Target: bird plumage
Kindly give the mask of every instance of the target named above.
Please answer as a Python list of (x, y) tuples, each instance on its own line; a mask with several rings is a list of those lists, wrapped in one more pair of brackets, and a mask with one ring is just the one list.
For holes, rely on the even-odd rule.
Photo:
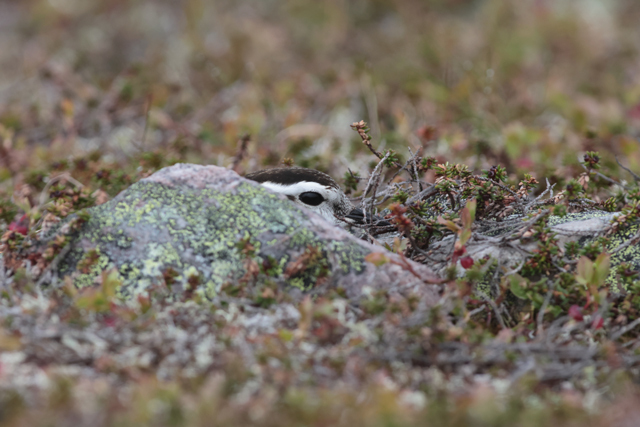
[(350, 215), (355, 209), (347, 197), (341, 190), (338, 184), (328, 175), (316, 170), (296, 167), (268, 169), (248, 174), (244, 177), (257, 182), (273, 191), (287, 196), (291, 201), (320, 215), (330, 222), (337, 225), (344, 225), (344, 218)]

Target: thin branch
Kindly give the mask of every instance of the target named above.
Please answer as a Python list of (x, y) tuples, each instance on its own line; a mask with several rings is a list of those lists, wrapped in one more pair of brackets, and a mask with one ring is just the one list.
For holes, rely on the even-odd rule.
[[(378, 152), (372, 145), (370, 141), (371, 137), (367, 133), (367, 124), (363, 119), (359, 122), (355, 122), (350, 126), (357, 131), (362, 141), (373, 154), (381, 160), (385, 157), (382, 153)], [(393, 165), (401, 169), (404, 167), (399, 163), (394, 161)], [(389, 155), (391, 151), (387, 151), (387, 155)]]
[(639, 176), (629, 169), (620, 163), (619, 159), (618, 158), (616, 154), (615, 158), (618, 165), (623, 169), (633, 176), (636, 181), (636, 182), (640, 182), (640, 176)]
[(411, 154), (411, 158), (413, 167), (414, 177), (418, 184), (418, 191), (420, 192), (423, 190), (422, 183), (419, 179), (418, 176), (417, 162), (416, 161), (418, 157), (419, 152), (421, 152), (422, 148), (421, 146), (416, 153), (416, 154), (413, 153), (410, 147), (407, 147), (409, 151)]
[[(373, 206), (375, 199), (376, 195), (376, 191), (379, 184), (379, 180), (383, 170), (384, 162), (389, 156), (391, 153), (387, 152), (376, 166), (370, 177), (364, 192), (363, 193), (362, 208), (364, 215), (364, 222), (367, 223), (367, 214), (373, 217)], [(366, 196), (372, 187), (374, 191), (373, 194), (369, 199), (369, 206), (367, 209), (367, 201)]]
[(613, 341), (617, 340), (618, 339), (623, 335), (635, 328), (636, 326), (640, 325), (640, 318), (635, 320), (627, 325), (623, 327), (618, 331), (612, 334), (611, 335), (609, 339)]
[(149, 125), (149, 121), (150, 111), (153, 99), (153, 94), (149, 94), (147, 97), (145, 104), (145, 119), (143, 133), (141, 141), (141, 150), (145, 152), (146, 143), (146, 139), (148, 131)]
[[(628, 190), (628, 187), (623, 185), (620, 183), (608, 177), (601, 173), (596, 171), (592, 171), (595, 175), (604, 180), (614, 185), (620, 186), (626, 190)], [(589, 173), (589, 169), (583, 164), (581, 165), (584, 169)]]
[(536, 320), (537, 324), (537, 335), (540, 337), (544, 330), (543, 322), (546, 309), (549, 304), (554, 291), (556, 283), (552, 282), (548, 290), (542, 305), (540, 309)]
[(492, 308), (501, 327), (501, 329), (507, 329), (507, 327), (500, 313), (500, 309), (499, 308), (493, 300), (493, 299), (484, 293), (480, 291), (476, 291), (486, 303), (487, 302)]
[(73, 246), (71, 244), (67, 244), (56, 256), (51, 262), (45, 269), (40, 276), (39, 280), (36, 284), (36, 288), (41, 288), (46, 282), (50, 273), (56, 269), (59, 264), (69, 252)]
[(250, 142), (251, 138), (249, 134), (244, 134), (238, 141), (236, 153), (233, 159), (231, 167), (230, 167), (234, 172), (239, 173), (239, 168), (242, 161), (245, 156), (246, 158), (248, 143)]

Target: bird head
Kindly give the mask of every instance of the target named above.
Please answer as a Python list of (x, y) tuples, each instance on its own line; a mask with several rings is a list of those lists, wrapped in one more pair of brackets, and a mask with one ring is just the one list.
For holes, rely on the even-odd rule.
[(329, 175), (316, 170), (296, 167), (268, 169), (248, 174), (246, 178), (257, 182), (274, 192), (284, 195), (294, 203), (318, 214), (330, 222), (337, 225), (345, 225), (343, 218), (349, 221), (351, 216), (357, 216), (353, 221), (357, 220), (359, 209), (355, 208), (336, 182)]

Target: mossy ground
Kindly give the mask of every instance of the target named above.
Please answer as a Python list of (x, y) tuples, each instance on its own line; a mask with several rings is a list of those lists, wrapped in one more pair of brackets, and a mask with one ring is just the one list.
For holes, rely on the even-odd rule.
[[(400, 164), (413, 153), (433, 157), (433, 167), (419, 174), (426, 184), (455, 173), (453, 166), (467, 165), (474, 174), (501, 164), (506, 185), (516, 187), (528, 172), (541, 183), (527, 190), (539, 196), (550, 185), (613, 211), (626, 210), (630, 222), (615, 233), (633, 234), (633, 204), (640, 196), (630, 171), (640, 173), (640, 45), (640, 4), (632, 1), (522, 0), (453, 1), (383, 0), (372, 2), (264, 1), (0, 0), (0, 214), (5, 262), (38, 234), (82, 210), (106, 203), (126, 188), (163, 167), (179, 162), (221, 165), (244, 173), (284, 162), (317, 168), (354, 185), (348, 168), (366, 178), (378, 161), (348, 125), (361, 119), (368, 121), (376, 150), (394, 150)], [(7, 425), (435, 425), (446, 426), (623, 425), (638, 418), (639, 287), (634, 269), (610, 266), (637, 250), (637, 245), (607, 256), (616, 241), (558, 249), (543, 220), (529, 230), (538, 250), (522, 270), (499, 281), (495, 306), (471, 293), (480, 273), (476, 264), (446, 284), (441, 303), (434, 311), (375, 291), (358, 307), (346, 303), (337, 292), (293, 305), (277, 287), (264, 286), (248, 297), (236, 283), (228, 284), (225, 299), (211, 304), (187, 294), (173, 302), (155, 288), (124, 305), (113, 302), (119, 280), (105, 273), (99, 285), (79, 291), (69, 286), (43, 293), (29, 277), (34, 268), (45, 268), (69, 243), (53, 239), (44, 253), (31, 256), (11, 277), (1, 270), (0, 315), (0, 423)], [(102, 248), (68, 258), (87, 271), (87, 283), (113, 260)], [(156, 246), (146, 264), (130, 266), (146, 277), (157, 277), (155, 260), (179, 262), (179, 248)], [(417, 243), (432, 241), (442, 226), (419, 223)], [(128, 207), (120, 214), (131, 222), (153, 220), (153, 213)], [(615, 296), (602, 280), (612, 273), (627, 286), (628, 293)], [(107, 247), (130, 250), (125, 231), (111, 233)], [(584, 173), (585, 153), (598, 150), (600, 169)], [(184, 282), (185, 272), (167, 271), (163, 280)], [(517, 298), (525, 309), (508, 313), (510, 298)], [(184, 226), (177, 222), (170, 226), (177, 240)], [(351, 195), (359, 196), (367, 182), (359, 181)], [(389, 181), (398, 170), (390, 166), (383, 177)], [(279, 274), (280, 264), (268, 264), (264, 269)], [(241, 142), (248, 133), (251, 140), (243, 151)], [(481, 197), (502, 193), (493, 188)]]

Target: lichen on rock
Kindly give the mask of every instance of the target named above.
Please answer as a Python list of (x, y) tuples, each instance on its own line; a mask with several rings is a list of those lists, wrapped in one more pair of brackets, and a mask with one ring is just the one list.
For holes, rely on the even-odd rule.
[[(92, 286), (100, 282), (103, 272), (115, 270), (122, 284), (118, 294), (124, 298), (134, 296), (159, 283), (169, 285), (174, 292), (195, 291), (207, 298), (213, 298), (228, 284), (254, 284), (272, 281), (303, 292), (318, 291), (327, 287), (343, 287), (349, 296), (357, 297), (365, 286), (384, 288), (420, 286), (430, 288), (423, 281), (401, 267), (399, 262), (376, 266), (364, 260), (368, 254), (385, 250), (357, 239), (345, 231), (329, 224), (319, 217), (298, 207), (284, 198), (223, 168), (182, 164), (166, 168), (132, 186), (109, 202), (88, 210), (89, 218), (76, 230), (70, 233), (69, 247), (46, 282), (53, 282), (69, 276), (77, 287)], [(419, 271), (425, 279), (438, 280), (427, 267), (414, 263), (414, 271)], [(41, 240), (50, 241), (59, 234), (62, 227), (58, 227)], [(386, 253), (391, 261), (399, 255)]]

